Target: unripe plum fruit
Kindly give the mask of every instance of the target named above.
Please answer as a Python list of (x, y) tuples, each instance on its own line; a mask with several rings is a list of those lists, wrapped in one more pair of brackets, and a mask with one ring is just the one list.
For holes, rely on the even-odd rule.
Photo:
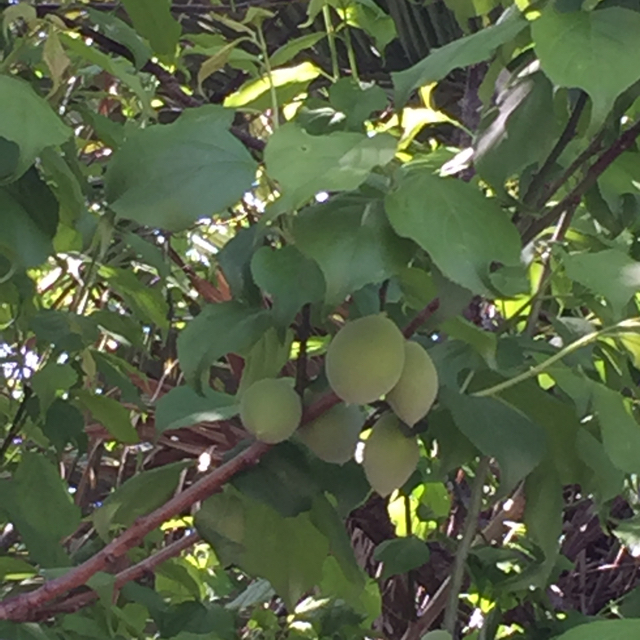
[(242, 396), (240, 404), (240, 415), (243, 426), (258, 439), (266, 443), (273, 444), (286, 440), (294, 433), (300, 422), (302, 415), (302, 404), (298, 395), (293, 389), (291, 379), (283, 378), (275, 379), (269, 378), (257, 381), (248, 387)]
[(415, 437), (409, 439), (401, 432), (398, 418), (393, 413), (386, 413), (376, 422), (370, 435), (365, 444), (363, 458), (363, 465), (366, 476), (372, 488), (384, 497), (401, 487), (409, 478), (416, 468), (419, 458), (419, 447)]
[(405, 357), (404, 338), (401, 332), (394, 323), (383, 315), (378, 314), (364, 317), (348, 323), (338, 332), (329, 345), (325, 360), (326, 374), (331, 388), (344, 401), (351, 404), (365, 404), (375, 401), (392, 389), (398, 381), (402, 372)]
[(424, 348), (416, 342), (408, 340), (405, 344), (405, 363), (400, 379), (393, 388), (386, 396), (387, 401), (397, 416), (411, 427), (427, 414), (434, 402), (438, 391), (438, 374), (432, 359)]
[(317, 457), (326, 462), (337, 464), (344, 464), (353, 457), (364, 420), (363, 415), (359, 407), (352, 405), (339, 404), (334, 407), (308, 425), (302, 427), (297, 434), (300, 439)]

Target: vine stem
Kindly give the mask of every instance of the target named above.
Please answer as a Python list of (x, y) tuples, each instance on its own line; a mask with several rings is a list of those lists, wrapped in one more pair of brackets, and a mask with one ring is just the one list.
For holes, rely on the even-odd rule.
[(444, 627), (454, 638), (457, 623), (459, 598), (463, 583), (467, 558), (478, 527), (478, 519), (482, 506), (483, 491), (485, 479), (489, 471), (489, 458), (485, 456), (480, 460), (473, 483), (469, 507), (465, 521), (463, 532), (455, 557), (452, 571), (449, 596), (444, 619)]
[(494, 395), (542, 373), (548, 368), (565, 357), (605, 336), (618, 333), (621, 330), (629, 329), (640, 330), (640, 318), (631, 318), (622, 321), (616, 324), (588, 334), (578, 339), (537, 365), (522, 373), (512, 378), (492, 386), (473, 393), (472, 395), (478, 397), (485, 397)]

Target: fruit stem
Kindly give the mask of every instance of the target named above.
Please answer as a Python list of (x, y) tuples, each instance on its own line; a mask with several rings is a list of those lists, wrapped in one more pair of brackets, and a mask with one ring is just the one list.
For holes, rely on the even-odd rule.
[(469, 506), (463, 529), (463, 533), (455, 557), (451, 577), (451, 586), (444, 621), (444, 627), (454, 639), (458, 615), (458, 602), (464, 579), (467, 558), (478, 527), (478, 518), (481, 510), (484, 484), (489, 468), (489, 457), (484, 456), (479, 462), (473, 483)]

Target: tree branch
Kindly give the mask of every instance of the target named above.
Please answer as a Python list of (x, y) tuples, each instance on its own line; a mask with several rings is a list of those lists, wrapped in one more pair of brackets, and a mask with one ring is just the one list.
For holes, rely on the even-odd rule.
[(403, 334), (407, 339), (414, 335), (419, 328), (421, 326), (437, 311), (440, 305), (440, 301), (439, 298), (434, 298), (425, 308), (421, 310), (413, 320), (407, 325), (403, 331)]
[(532, 241), (539, 233), (556, 222), (564, 212), (579, 204), (584, 194), (594, 185), (602, 174), (621, 154), (631, 148), (640, 133), (640, 120), (618, 138), (609, 148), (604, 151), (589, 169), (585, 177), (571, 192), (549, 211), (541, 217), (533, 221), (523, 234), (523, 241), (525, 245)]
[(540, 169), (534, 176), (523, 198), (523, 203), (528, 206), (536, 202), (539, 206), (547, 200), (547, 196), (543, 194), (543, 202), (540, 204), (540, 192), (550, 172), (558, 159), (575, 135), (578, 123), (586, 105), (587, 99), (587, 94), (582, 90), (576, 102), (575, 106), (561, 135)]
[(255, 442), (231, 460), (225, 463), (156, 510), (146, 516), (137, 519), (133, 525), (87, 561), (71, 569), (62, 576), (51, 580), (35, 590), (0, 603), (0, 620), (24, 621), (28, 619), (35, 609), (40, 607), (66, 592), (83, 585), (94, 575), (135, 546), (139, 545), (147, 534), (154, 530), (167, 520), (180, 514), (194, 503), (205, 499), (215, 492), (219, 491), (228, 480), (240, 471), (258, 462), (262, 455), (272, 447), (266, 444)]
[[(153, 572), (155, 568), (167, 560), (176, 556), (200, 540), (200, 536), (195, 532), (191, 532), (138, 563), (115, 575), (114, 591), (118, 591), (127, 583), (142, 577), (146, 574)], [(94, 591), (87, 592), (74, 595), (63, 601), (41, 610), (34, 611), (29, 621), (43, 620), (61, 613), (72, 613), (98, 599), (99, 595)]]

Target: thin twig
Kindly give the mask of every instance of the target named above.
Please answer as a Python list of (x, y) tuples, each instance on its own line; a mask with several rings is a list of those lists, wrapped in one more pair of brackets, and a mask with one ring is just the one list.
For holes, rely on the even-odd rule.
[[(127, 583), (138, 579), (151, 572), (158, 566), (167, 560), (176, 556), (199, 541), (201, 537), (195, 532), (191, 532), (138, 563), (116, 574), (114, 582), (114, 594)], [(94, 591), (88, 591), (70, 597), (45, 609), (35, 612), (30, 621), (44, 620), (60, 613), (72, 613), (98, 599), (99, 595)]]
[[(540, 197), (539, 193), (553, 167), (560, 156), (574, 137), (576, 132), (577, 126), (587, 102), (587, 93), (581, 92), (577, 100), (573, 110), (563, 131), (547, 158), (540, 169), (534, 176), (523, 198), (523, 203), (528, 206), (538, 201)], [(544, 202), (548, 197), (544, 195)]]
[(555, 223), (565, 211), (579, 204), (584, 194), (594, 185), (602, 174), (620, 155), (632, 147), (640, 133), (640, 121), (638, 121), (622, 134), (609, 148), (604, 151), (589, 169), (586, 175), (572, 191), (548, 212), (540, 218), (533, 221), (523, 234), (523, 243), (526, 245), (545, 229)]
[(2, 461), (8, 450), (13, 440), (19, 432), (26, 415), (27, 403), (32, 394), (31, 388), (25, 385), (23, 392), (23, 397), (14, 417), (13, 421), (4, 440), (0, 446), (0, 462)]
[(440, 305), (440, 302), (439, 298), (434, 298), (426, 307), (422, 309), (412, 321), (407, 325), (403, 331), (403, 334), (407, 339), (414, 335), (419, 328), (437, 311)]
[(299, 343), (299, 351), (296, 363), (296, 377), (295, 388), (297, 393), (302, 396), (307, 385), (307, 346), (311, 331), (310, 320), (310, 304), (305, 304), (302, 309), (300, 323), (298, 329), (297, 336)]
[(473, 484), (469, 507), (463, 530), (463, 534), (458, 546), (455, 557), (451, 577), (451, 583), (447, 607), (445, 611), (444, 627), (454, 638), (457, 624), (459, 598), (465, 575), (467, 558), (478, 528), (478, 518), (481, 511), (484, 485), (489, 468), (489, 458), (485, 456), (481, 459), (476, 471), (476, 475)]

